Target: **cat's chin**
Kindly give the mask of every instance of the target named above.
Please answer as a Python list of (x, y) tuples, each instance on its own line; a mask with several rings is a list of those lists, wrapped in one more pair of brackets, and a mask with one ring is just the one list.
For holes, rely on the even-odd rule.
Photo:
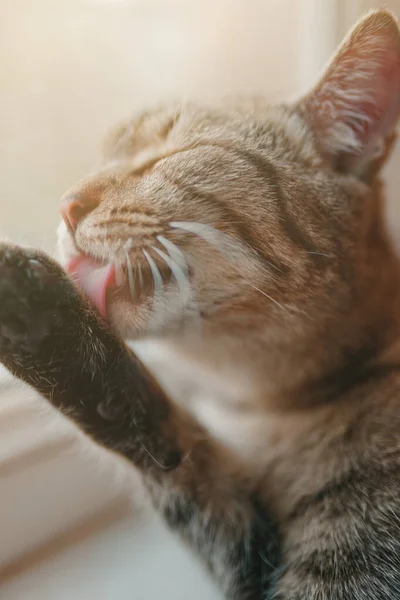
[(101, 318), (108, 322), (120, 337), (127, 339), (137, 339), (153, 333), (159, 336), (163, 333), (165, 324), (161, 319), (155, 319), (151, 298), (143, 292), (134, 294), (126, 272), (118, 268), (112, 263), (103, 264), (84, 254), (78, 254), (65, 263), (64, 267), (76, 285), (95, 307)]
[(107, 320), (115, 332), (123, 339), (128, 339), (135, 340), (145, 337), (147, 333), (147, 327), (144, 319), (140, 317), (140, 308), (136, 306), (126, 298), (121, 297), (117, 298), (113, 297), (108, 303), (107, 308)]

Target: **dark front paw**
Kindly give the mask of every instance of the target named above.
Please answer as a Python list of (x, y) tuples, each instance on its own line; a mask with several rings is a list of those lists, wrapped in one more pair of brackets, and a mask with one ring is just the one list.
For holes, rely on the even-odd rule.
[(53, 333), (60, 327), (67, 316), (71, 318), (79, 300), (77, 292), (59, 265), (40, 252), (0, 243), (0, 357), (8, 353), (32, 353)]
[(174, 421), (169, 419), (170, 405), (160, 388), (138, 361), (112, 333), (80, 294), (59, 265), (42, 253), (0, 243), (0, 360), (15, 375), (31, 385), (55, 406), (73, 418), (82, 429), (90, 434), (100, 443), (123, 454), (143, 468), (147, 465), (165, 470), (173, 468), (181, 462), (181, 452), (175, 440)]

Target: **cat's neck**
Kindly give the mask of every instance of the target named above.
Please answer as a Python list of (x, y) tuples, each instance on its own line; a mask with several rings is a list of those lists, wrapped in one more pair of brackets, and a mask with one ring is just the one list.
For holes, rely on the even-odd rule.
[(378, 304), (359, 308), (360, 313), (368, 309), (371, 313), (365, 316), (365, 326), (356, 329), (354, 315), (350, 315), (348, 324), (345, 318), (336, 330), (324, 333), (316, 331), (303, 339), (292, 332), (271, 336), (267, 325), (263, 331), (261, 318), (257, 327), (248, 330), (245, 335), (236, 335), (233, 329), (200, 337), (196, 341), (176, 339), (172, 343), (177, 353), (193, 364), (200, 365), (204, 373), (204, 381), (225, 381), (226, 397), (232, 397), (235, 404), (247, 404), (252, 401), (256, 404), (275, 410), (305, 407), (333, 401), (370, 375), (371, 369), (383, 360), (400, 362), (400, 272), (396, 279), (394, 274), (390, 287), (385, 294), (383, 288)]

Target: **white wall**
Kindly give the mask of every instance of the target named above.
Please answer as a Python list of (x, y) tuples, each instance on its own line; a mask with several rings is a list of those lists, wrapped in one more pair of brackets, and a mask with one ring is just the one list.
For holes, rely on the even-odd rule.
[(1, 0), (0, 5), (0, 159), (0, 234), (52, 248), (58, 215), (58, 200), (67, 187), (94, 165), (102, 135), (115, 121), (143, 107), (174, 98), (215, 96), (229, 92), (265, 92), (273, 99), (283, 99), (295, 94), (311, 81), (334, 44), (331, 10), (337, 0), (116, 0)]
[[(273, 100), (287, 99), (310, 86), (344, 33), (357, 17), (371, 7), (381, 5), (379, 0), (70, 0), (0, 0), (0, 7), (0, 234), (49, 248), (53, 247), (58, 216), (58, 200), (67, 187), (87, 172), (96, 162), (102, 137), (112, 124), (133, 112), (166, 100), (188, 97), (205, 98), (233, 92), (246, 93), (263, 92)], [(388, 169), (390, 196), (389, 214), (392, 222), (400, 221), (397, 193), (400, 177), (397, 167), (400, 157), (399, 149)], [(400, 0), (389, 0), (384, 3), (400, 15)]]

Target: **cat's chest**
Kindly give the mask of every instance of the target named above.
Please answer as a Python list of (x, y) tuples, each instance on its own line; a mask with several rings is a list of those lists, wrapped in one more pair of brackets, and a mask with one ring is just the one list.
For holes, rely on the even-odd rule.
[(152, 372), (169, 395), (174, 401), (183, 406), (207, 429), (212, 436), (240, 455), (242, 459), (249, 459), (252, 463), (265, 452), (272, 439), (269, 433), (272, 423), (270, 416), (257, 410), (250, 410), (246, 405), (246, 397), (250, 397), (252, 393), (251, 382), (240, 376), (233, 368), (219, 373), (196, 363), (176, 352), (173, 347), (164, 342), (146, 340), (129, 344)]
[(152, 372), (172, 399), (187, 408), (212, 436), (236, 454), (242, 464), (258, 478), (268, 472), (268, 488), (265, 493), (275, 510), (282, 516), (290, 513), (296, 500), (306, 493), (311, 494), (328, 483), (333, 475), (349, 468), (349, 453), (341, 442), (348, 418), (342, 415), (344, 409), (335, 411), (334, 407), (295, 411), (270, 411), (260, 404), (251, 402), (251, 384), (248, 388), (249, 402), (240, 402), (246, 392), (243, 378), (236, 378), (234, 371), (224, 373), (219, 377), (175, 353), (173, 348), (161, 342), (147, 341), (132, 344), (134, 350)]

